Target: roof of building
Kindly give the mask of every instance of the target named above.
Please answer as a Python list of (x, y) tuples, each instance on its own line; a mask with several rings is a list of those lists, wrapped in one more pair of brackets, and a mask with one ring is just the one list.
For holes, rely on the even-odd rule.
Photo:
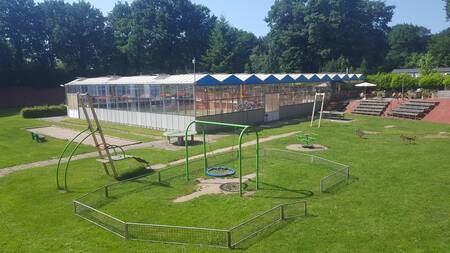
[[(395, 69), (391, 72), (394, 73), (419, 73), (420, 71), (420, 69), (418, 68), (406, 68), (402, 69)], [(441, 67), (436, 70), (440, 73), (450, 73), (450, 67)]]
[(247, 85), (258, 84), (305, 83), (310, 82), (343, 81), (354, 81), (363, 80), (364, 78), (362, 74), (321, 73), (323, 74), (196, 74), (168, 75), (152, 75), (130, 76), (123, 77), (119, 76), (114, 76), (90, 78), (78, 78), (64, 85), (123, 85), (134, 84), (138, 85), (151, 84), (159, 85), (180, 84), (195, 84), (199, 86), (232, 85), (249, 84)]

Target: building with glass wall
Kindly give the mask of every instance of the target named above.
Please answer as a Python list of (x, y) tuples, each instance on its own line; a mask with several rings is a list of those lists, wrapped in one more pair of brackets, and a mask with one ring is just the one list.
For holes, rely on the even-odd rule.
[(329, 83), (323, 88), (329, 98), (333, 92), (333, 84), (339, 82), (352, 82), (362, 80), (362, 75), (358, 74), (195, 74), (165, 75), (120, 77), (115, 76), (92, 78), (79, 78), (65, 85), (69, 117), (76, 118), (83, 117), (79, 107), (79, 94), (86, 93), (93, 97), (94, 106), (100, 120), (144, 127), (162, 129), (184, 130), (191, 121), (198, 119), (247, 124), (254, 124), (288, 118), (306, 116), (311, 113), (314, 97), (318, 84)]

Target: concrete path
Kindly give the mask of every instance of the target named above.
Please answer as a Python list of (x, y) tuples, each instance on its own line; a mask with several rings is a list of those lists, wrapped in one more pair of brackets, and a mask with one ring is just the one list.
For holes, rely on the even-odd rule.
[[(30, 128), (26, 129), (27, 131), (32, 132), (46, 136), (52, 137), (57, 139), (66, 140), (70, 140), (74, 138), (79, 132), (71, 129), (54, 126), (46, 127)], [(141, 142), (133, 141), (105, 135), (106, 143), (112, 145), (121, 146), (125, 146), (134, 145)], [(95, 146), (93, 139), (94, 138), (88, 137), (83, 143), (87, 145)], [(82, 133), (74, 142), (79, 142), (84, 138), (88, 136), (88, 133)], [(96, 134), (97, 139), (100, 143), (100, 135)]]
[[(0, 169), (0, 177), (3, 177), (9, 174), (16, 172), (39, 167), (43, 167), (52, 165), (56, 165), (58, 163), (58, 159), (50, 159), (52, 160), (40, 161), (36, 162), (27, 164), (18, 165), (6, 168)], [(266, 142), (291, 136), (299, 133), (301, 131), (292, 132), (271, 136), (260, 139), (260, 143)], [(181, 159), (174, 161), (167, 164), (161, 164), (151, 165), (152, 169), (158, 170), (182, 164), (185, 162), (185, 159)], [(125, 150), (139, 149), (151, 147), (155, 147), (155, 142), (148, 142), (124, 147)], [(215, 150), (207, 153), (207, 156), (210, 156), (230, 152), (237, 148), (237, 144), (236, 146), (232, 146)], [(77, 155), (72, 157), (72, 161), (84, 159), (97, 157), (97, 152), (88, 153)], [(256, 144), (256, 139), (242, 144), (242, 147), (246, 147), (251, 146)], [(203, 153), (199, 155), (191, 156), (190, 160), (202, 159)], [(64, 163), (67, 160), (63, 160)]]

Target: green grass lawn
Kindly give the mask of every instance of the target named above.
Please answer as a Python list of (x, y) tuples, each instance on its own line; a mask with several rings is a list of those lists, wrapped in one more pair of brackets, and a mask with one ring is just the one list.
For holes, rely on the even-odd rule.
[[(186, 203), (176, 204), (172, 202), (175, 197), (188, 194), (195, 189), (194, 180), (187, 184), (183, 179), (183, 167), (173, 168), (162, 173), (167, 186), (155, 185), (124, 195), (109, 202), (101, 209), (134, 221), (180, 225), (195, 225), (222, 228), (237, 224), (244, 219), (277, 204), (299, 200), (307, 200), (310, 206), (308, 218), (295, 221), (256, 238), (252, 244), (238, 251), (258, 252), (447, 252), (450, 247), (450, 186), (448, 182), (450, 177), (449, 162), (450, 139), (440, 138), (426, 138), (441, 132), (450, 132), (450, 126), (423, 122), (372, 117), (352, 116), (357, 120), (346, 124), (323, 122), (322, 128), (310, 130), (308, 122), (263, 131), (263, 136), (298, 130), (313, 131), (320, 134), (316, 142), (325, 145), (329, 150), (316, 154), (351, 166), (352, 181), (331, 194), (320, 194), (318, 180), (328, 173), (324, 167), (297, 162), (268, 153), (263, 157), (261, 174), (262, 189), (251, 197), (240, 198), (236, 195), (214, 195), (202, 197)], [(12, 174), (0, 179), (0, 251), (5, 252), (226, 252), (230, 250), (193, 246), (182, 246), (130, 241), (126, 241), (73, 215), (72, 200), (113, 180), (106, 177), (94, 159), (73, 162), (69, 176), (72, 193), (61, 193), (55, 190), (54, 167), (39, 168)], [(154, 163), (178, 159), (184, 155), (183, 150), (172, 152), (153, 149), (133, 150)], [(263, 147), (284, 149), (286, 145), (298, 142), (294, 136), (262, 144)], [(401, 134), (418, 136), (417, 144), (408, 145), (399, 138)], [(132, 171), (138, 164), (131, 161), (117, 164), (120, 171)], [(379, 132), (362, 140), (354, 134), (356, 129)], [(231, 137), (212, 143), (212, 149), (234, 143)], [(254, 170), (250, 152), (246, 150), (247, 158), (244, 162), (247, 173)], [(227, 159), (227, 154), (210, 161), (221, 165), (221, 159)], [(201, 151), (201, 146), (192, 147), (193, 154)], [(8, 117), (1, 117), (0, 124), (7, 124)], [(0, 156), (0, 163), (7, 161), (9, 157)], [(195, 162), (192, 167), (201, 168), (201, 162)], [(45, 150), (36, 150), (37, 157)], [(16, 133), (11, 126), (10, 134)], [(384, 128), (393, 124), (395, 128)], [(250, 182), (249, 190), (255, 186)], [(154, 180), (153, 174), (147, 180)]]
[[(47, 141), (43, 143), (38, 143), (31, 139), (31, 133), (25, 130), (27, 128), (43, 126), (48, 126), (48, 123), (40, 120), (30, 119), (24, 119), (18, 114), (19, 110), (16, 109), (0, 110), (0, 169), (6, 167), (38, 161), (58, 158), (66, 142), (65, 141), (47, 137)], [(79, 149), (79, 153), (94, 151), (93, 147), (82, 145)]]

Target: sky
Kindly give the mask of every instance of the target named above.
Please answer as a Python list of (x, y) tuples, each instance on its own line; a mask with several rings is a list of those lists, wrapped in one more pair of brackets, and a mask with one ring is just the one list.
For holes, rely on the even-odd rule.
[[(234, 26), (241, 29), (252, 32), (258, 36), (266, 35), (269, 30), (264, 20), (267, 14), (275, 0), (190, 0), (193, 2), (207, 6), (216, 16), (223, 16)], [(396, 6), (395, 13), (391, 25), (402, 23), (409, 23), (423, 26), (429, 29), (435, 34), (449, 27), (450, 23), (446, 21), (443, 0), (385, 0), (386, 4)], [(87, 0), (106, 14), (113, 9), (115, 0)]]

